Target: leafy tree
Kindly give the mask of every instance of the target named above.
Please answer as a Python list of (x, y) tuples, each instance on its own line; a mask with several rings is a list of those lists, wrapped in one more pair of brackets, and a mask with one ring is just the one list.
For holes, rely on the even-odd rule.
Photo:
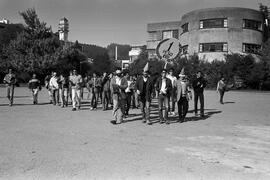
[(34, 72), (39, 74), (43, 74), (57, 64), (57, 61), (62, 49), (60, 42), (56, 36), (52, 32), (51, 27), (47, 27), (45, 22), (41, 22), (38, 17), (36, 13), (35, 9), (29, 9), (24, 12), (19, 13), (23, 18), (26, 24), (23, 32), (18, 35), (16, 39), (12, 40), (8, 46), (4, 50), (6, 66), (11, 66), (21, 72), (26, 72), (30, 73)]

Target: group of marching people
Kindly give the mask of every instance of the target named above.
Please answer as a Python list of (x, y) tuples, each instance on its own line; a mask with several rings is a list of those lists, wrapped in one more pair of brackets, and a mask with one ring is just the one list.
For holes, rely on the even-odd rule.
[[(151, 125), (152, 123), (150, 116), (151, 103), (153, 96), (153, 92), (157, 92), (158, 103), (159, 123), (163, 123), (170, 124), (169, 114), (175, 116), (175, 104), (177, 104), (179, 117), (177, 122), (184, 122), (186, 115), (188, 111), (189, 105), (188, 101), (192, 99), (192, 94), (190, 88), (193, 85), (195, 100), (195, 115), (198, 116), (197, 109), (198, 99), (200, 100), (201, 108), (200, 112), (200, 116), (203, 117), (204, 115), (204, 100), (203, 91), (206, 85), (206, 82), (203, 78), (201, 72), (197, 72), (197, 77), (191, 86), (186, 75), (185, 76), (184, 67), (181, 71), (177, 79), (173, 74), (173, 68), (171, 68), (168, 73), (166, 68), (163, 69), (160, 76), (156, 77), (155, 76), (151, 76), (148, 70), (148, 62), (143, 70), (142, 76), (138, 77), (135, 83), (134, 91), (138, 96), (139, 106), (141, 110), (142, 116), (142, 122)], [(125, 92), (126, 88), (127, 90), (128, 84), (125, 77), (121, 76), (121, 70), (116, 70), (116, 76), (113, 77), (111, 84), (113, 95), (113, 114), (114, 120), (111, 121), (112, 124), (122, 124), (124, 116), (126, 94)]]
[[(45, 86), (49, 92), (50, 102), (54, 105), (58, 105), (64, 107), (68, 107), (68, 99), (71, 99), (72, 103), (72, 111), (76, 111), (76, 110), (81, 108), (81, 100), (83, 99), (84, 89), (87, 89), (88, 92), (87, 99), (90, 99), (90, 110), (96, 110), (99, 102), (101, 102), (103, 111), (108, 110), (110, 105), (113, 106), (113, 97), (111, 81), (114, 79), (113, 73), (109, 74), (105, 72), (100, 77), (95, 73), (91, 76), (85, 76), (85, 78), (78, 74), (76, 70), (73, 70), (68, 77), (61, 74), (58, 77), (56, 72), (52, 72), (52, 74), (50, 77), (49, 75), (45, 77)], [(133, 108), (137, 107), (138, 102), (135, 102), (135, 96), (134, 98), (133, 87), (136, 80), (127, 73), (125, 74), (120, 74), (125, 77), (128, 85), (125, 91), (126, 96), (125, 101), (125, 115), (128, 115), (129, 110), (132, 104)]]
[[(198, 101), (200, 101), (200, 116), (204, 117), (204, 89), (206, 86), (206, 82), (200, 71), (197, 72), (195, 80), (191, 83), (185, 73), (184, 67), (181, 71), (178, 77), (174, 76), (173, 68), (168, 70), (164, 68), (159, 76), (149, 74), (148, 62), (143, 70), (142, 75), (136, 78), (131, 76), (127, 73), (123, 74), (121, 70), (119, 69), (110, 74), (105, 73), (100, 77), (93, 73), (92, 77), (86, 76), (84, 79), (75, 69), (67, 76), (62, 74), (58, 75), (55, 71), (50, 75), (46, 76), (45, 81), (45, 86), (49, 93), (50, 101), (53, 105), (58, 105), (62, 107), (67, 107), (70, 99), (72, 104), (72, 111), (75, 111), (81, 108), (81, 100), (83, 97), (83, 90), (85, 86), (89, 94), (86, 98), (90, 99), (90, 109), (93, 110), (97, 109), (99, 98), (102, 105), (102, 110), (108, 110), (110, 105), (112, 106), (113, 116), (112, 124), (118, 124), (122, 123), (124, 118), (129, 115), (129, 110), (133, 105), (133, 108), (140, 108), (142, 115), (142, 122), (151, 125), (152, 123), (150, 117), (151, 101), (155, 96), (158, 100), (158, 104), (159, 122), (162, 123), (170, 124), (169, 115), (176, 116), (176, 104), (178, 108), (178, 122), (184, 122), (189, 108), (189, 100), (192, 100), (191, 86), (193, 87), (194, 95), (194, 108), (195, 116), (198, 116)], [(13, 105), (14, 88), (17, 81), (16, 78), (11, 69), (9, 69), (9, 73), (5, 76), (4, 81), (7, 88), (7, 96), (10, 102), (9, 106)], [(38, 104), (38, 93), (41, 89), (41, 82), (37, 78), (35, 73), (28, 84), (33, 96), (33, 104)], [(217, 90), (220, 94), (220, 103), (223, 104), (224, 89), (225, 85), (223, 77), (218, 83)]]

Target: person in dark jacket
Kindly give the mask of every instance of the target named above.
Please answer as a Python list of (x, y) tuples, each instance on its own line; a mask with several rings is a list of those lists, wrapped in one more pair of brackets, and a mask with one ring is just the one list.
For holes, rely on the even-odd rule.
[[(169, 119), (168, 121), (168, 116), (169, 100), (169, 96), (172, 89), (172, 85), (171, 80), (166, 77), (167, 73), (166, 69), (165, 68), (162, 72), (161, 76), (157, 81), (156, 87), (158, 94), (159, 113), (160, 123), (162, 123), (166, 122), (166, 124), (170, 124)], [(165, 106), (165, 113), (163, 116), (163, 106)]]
[(110, 102), (110, 98), (111, 94), (110, 89), (110, 79), (106, 72), (104, 72), (103, 75), (102, 80), (101, 78), (102, 83), (101, 81), (102, 95), (102, 105), (103, 111), (108, 110), (108, 106)]
[(149, 76), (148, 65), (148, 63), (144, 69), (143, 74), (143, 75), (139, 77), (136, 81), (135, 88), (135, 92), (137, 93), (138, 97), (139, 104), (142, 114), (142, 122), (147, 124), (150, 125), (152, 124), (150, 120), (150, 106), (152, 97), (153, 83), (153, 79)]
[(197, 109), (198, 102), (198, 98), (200, 101), (200, 116), (203, 117), (204, 115), (204, 89), (206, 86), (206, 80), (203, 78), (202, 73), (201, 71), (198, 71), (196, 75), (196, 79), (193, 81), (192, 85), (194, 92), (194, 106), (195, 116), (198, 116), (198, 107)]
[(32, 79), (28, 82), (28, 86), (31, 92), (32, 92), (33, 100), (33, 104), (38, 104), (38, 93), (41, 89), (41, 85), (39, 80), (36, 78), (36, 74), (33, 74)]

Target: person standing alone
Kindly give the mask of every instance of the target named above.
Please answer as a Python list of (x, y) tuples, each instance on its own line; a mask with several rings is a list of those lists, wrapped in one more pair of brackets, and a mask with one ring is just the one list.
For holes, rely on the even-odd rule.
[(9, 101), (9, 106), (12, 106), (13, 105), (14, 89), (17, 82), (15, 74), (12, 71), (12, 69), (9, 69), (9, 71), (4, 78), (3, 82), (6, 84), (7, 97)]
[(36, 74), (33, 74), (32, 79), (29, 81), (28, 86), (32, 93), (33, 99), (33, 104), (38, 104), (38, 93), (41, 89), (41, 85), (39, 80), (36, 78)]
[(206, 86), (206, 82), (202, 75), (202, 72), (200, 71), (198, 71), (196, 75), (196, 79), (194, 80), (192, 84), (194, 92), (194, 106), (195, 116), (198, 116), (198, 100), (200, 100), (200, 116), (203, 117), (204, 117), (204, 89)]

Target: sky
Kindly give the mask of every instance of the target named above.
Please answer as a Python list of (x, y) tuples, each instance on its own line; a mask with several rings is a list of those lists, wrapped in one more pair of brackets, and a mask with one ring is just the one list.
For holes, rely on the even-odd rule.
[(147, 36), (147, 31), (146, 29), (147, 23), (170, 21), (176, 21), (180, 20), (182, 15), (189, 12), (197, 9), (219, 7), (243, 7), (247, 8), (258, 9), (260, 3), (270, 7), (270, 0), (0, 0), (0, 19), (4, 18), (8, 19), (13, 23), (24, 23), (22, 18), (18, 12), (22, 12), (29, 8), (35, 8), (40, 19), (52, 27), (53, 31), (57, 31), (59, 21), (62, 17), (66, 17), (69, 21), (70, 30), (69, 35), (69, 40), (73, 42), (77, 40), (82, 43), (94, 44), (100, 46), (105, 47), (111, 43), (127, 44), (132, 45), (142, 45), (146, 44)]

